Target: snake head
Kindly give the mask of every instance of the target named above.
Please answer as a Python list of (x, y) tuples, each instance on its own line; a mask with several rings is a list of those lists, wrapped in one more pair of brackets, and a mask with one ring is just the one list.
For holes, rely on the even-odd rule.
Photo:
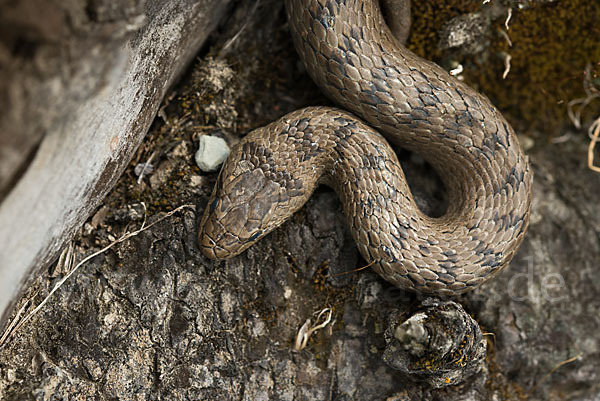
[[(234, 169), (236, 174), (229, 174), (225, 167), (220, 175), (202, 219), (198, 241), (200, 248), (205, 255), (212, 259), (226, 259), (237, 255), (245, 250), (264, 235), (263, 219), (269, 211), (270, 207), (260, 200), (259, 193), (263, 193), (267, 184), (266, 180), (260, 169), (256, 170), (250, 166), (245, 166), (243, 162)], [(272, 193), (275, 188), (269, 185), (268, 191)]]
[(271, 160), (264, 160), (270, 157), (270, 151), (253, 138), (251, 134), (234, 147), (223, 167), (201, 221), (198, 239), (199, 248), (210, 259), (225, 259), (238, 255), (281, 224), (304, 203), (310, 194), (301, 197), (293, 195), (300, 193), (299, 188), (302, 183), (278, 172)]

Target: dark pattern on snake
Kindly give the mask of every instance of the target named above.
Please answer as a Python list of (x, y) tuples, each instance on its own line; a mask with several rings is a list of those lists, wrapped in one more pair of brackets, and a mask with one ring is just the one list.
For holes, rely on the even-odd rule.
[[(323, 107), (313, 107), (297, 111), (249, 134), (233, 149), (221, 172), (200, 226), (199, 245), (203, 253), (214, 259), (228, 258), (239, 254), (282, 223), (305, 204), (319, 182), (331, 185), (339, 194), (353, 236), (362, 255), (383, 278), (400, 287), (434, 295), (456, 295), (473, 288), (489, 279), (507, 265), (522, 241), (528, 225), (531, 202), (532, 172), (511, 127), (487, 99), (434, 64), (420, 58), (403, 47), (389, 32), (375, 0), (285, 0), (295, 46), (312, 77), (327, 95), (342, 107), (361, 117), (366, 124), (346, 111)], [(449, 206), (444, 216), (437, 218), (425, 216), (415, 205), (395, 153), (375, 128), (392, 143), (420, 154), (435, 168), (448, 190)]]

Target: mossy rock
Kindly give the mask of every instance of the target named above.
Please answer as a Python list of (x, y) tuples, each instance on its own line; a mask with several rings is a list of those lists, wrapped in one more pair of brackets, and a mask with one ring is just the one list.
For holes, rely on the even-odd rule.
[[(463, 56), (458, 60), (464, 67), (463, 75), (466, 82), (487, 95), (505, 114), (518, 131), (530, 134), (544, 136), (554, 136), (568, 122), (567, 105), (572, 100), (585, 97), (584, 74), (587, 65), (591, 65), (591, 76), (597, 80), (597, 75), (600, 71), (600, 13), (600, 2), (587, 0), (559, 0), (551, 3), (543, 2), (532, 3), (523, 8), (514, 3), (508, 31), (504, 26), (506, 14), (491, 23), (490, 45), (485, 54)], [(439, 62), (450, 56), (450, 52), (443, 52), (438, 48), (440, 30), (451, 18), (468, 13), (482, 11), (482, 1), (460, 0), (445, 1), (442, 6), (438, 0), (423, 0), (412, 4), (413, 23), (407, 47), (421, 56)], [(598, 116), (600, 102), (590, 104), (583, 116), (588, 121)], [(502, 78), (505, 67), (504, 58), (507, 53), (511, 56), (510, 71), (506, 78)], [(511, 47), (501, 31), (506, 31), (512, 43)]]

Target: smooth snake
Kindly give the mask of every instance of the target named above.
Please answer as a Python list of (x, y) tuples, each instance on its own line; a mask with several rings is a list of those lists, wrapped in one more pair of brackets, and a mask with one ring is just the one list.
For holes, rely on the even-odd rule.
[[(475, 287), (491, 278), (509, 263), (522, 241), (528, 225), (531, 203), (532, 172), (512, 128), (489, 100), (436, 65), (413, 54), (394, 37), (385, 23), (377, 0), (286, 0), (287, 15), (295, 46), (310, 75), (324, 93), (344, 110), (330, 107), (310, 107), (293, 112), (245, 136), (232, 150), (221, 171), (200, 225), (198, 240), (202, 252), (211, 259), (224, 259), (238, 255), (281, 224), (304, 205), (318, 184), (324, 183), (334, 188), (340, 197), (351, 232), (361, 254), (382, 277), (399, 287), (433, 295), (457, 295)], [(434, 218), (426, 215), (416, 206), (396, 155), (382, 135), (394, 145), (418, 153), (436, 170), (448, 193), (449, 207), (443, 216)]]

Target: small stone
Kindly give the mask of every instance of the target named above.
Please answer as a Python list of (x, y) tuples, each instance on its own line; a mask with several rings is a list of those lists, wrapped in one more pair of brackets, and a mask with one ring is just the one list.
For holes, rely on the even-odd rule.
[(532, 137), (524, 135), (518, 135), (519, 142), (524, 150), (527, 151), (531, 149), (535, 146), (535, 141)]
[(459, 16), (452, 19), (445, 25), (440, 33), (440, 40), (439, 47), (443, 50), (452, 48), (458, 50), (463, 54), (476, 54), (487, 48), (489, 44), (489, 37), (490, 21), (484, 16), (478, 13), (472, 13)]
[(198, 188), (203, 186), (205, 182), (205, 177), (204, 177), (200, 175), (193, 175), (189, 176), (189, 184), (191, 187)]
[(89, 236), (95, 229), (93, 225), (89, 223), (85, 223), (83, 226), (83, 235), (85, 236)]
[(138, 221), (143, 219), (145, 215), (146, 210), (144, 206), (140, 203), (135, 203), (121, 208), (114, 211), (111, 217), (113, 221), (121, 223), (127, 223), (133, 221)]
[(374, 308), (380, 300), (382, 290), (383, 290), (382, 286), (380, 282), (371, 282), (366, 285), (363, 292), (361, 290), (361, 308)]
[(230, 153), (230, 149), (225, 140), (219, 137), (213, 136), (205, 135), (200, 137), (198, 150), (195, 155), (195, 160), (198, 166), (202, 171), (207, 172), (216, 171), (225, 160)]
[(167, 183), (172, 174), (176, 167), (176, 163), (173, 159), (169, 159), (159, 164), (152, 175), (150, 175), (149, 180), (150, 187), (154, 190), (160, 190), (161, 186)]
[(397, 326), (394, 332), (394, 337), (402, 343), (405, 349), (411, 352), (412, 355), (421, 356), (427, 351), (429, 338), (427, 329), (424, 324), (429, 316), (423, 313), (417, 313), (409, 318), (402, 324)]
[(91, 225), (92, 229), (96, 229), (97, 228), (101, 225), (105, 223), (104, 222), (108, 213), (109, 209), (107, 206), (102, 206), (94, 215), (91, 220)]
[(175, 148), (169, 154), (173, 157), (186, 157), (189, 153), (188, 146), (188, 142), (184, 141), (183, 141), (176, 145)]
[(139, 177), (142, 173), (143, 171), (143, 173), (148, 175), (153, 173), (154, 169), (154, 168), (153, 164), (149, 163), (139, 163), (135, 166), (134, 171), (135, 175)]
[(266, 327), (265, 322), (257, 317), (253, 317), (250, 321), (251, 335), (255, 338), (259, 338), (264, 335), (266, 331)]

